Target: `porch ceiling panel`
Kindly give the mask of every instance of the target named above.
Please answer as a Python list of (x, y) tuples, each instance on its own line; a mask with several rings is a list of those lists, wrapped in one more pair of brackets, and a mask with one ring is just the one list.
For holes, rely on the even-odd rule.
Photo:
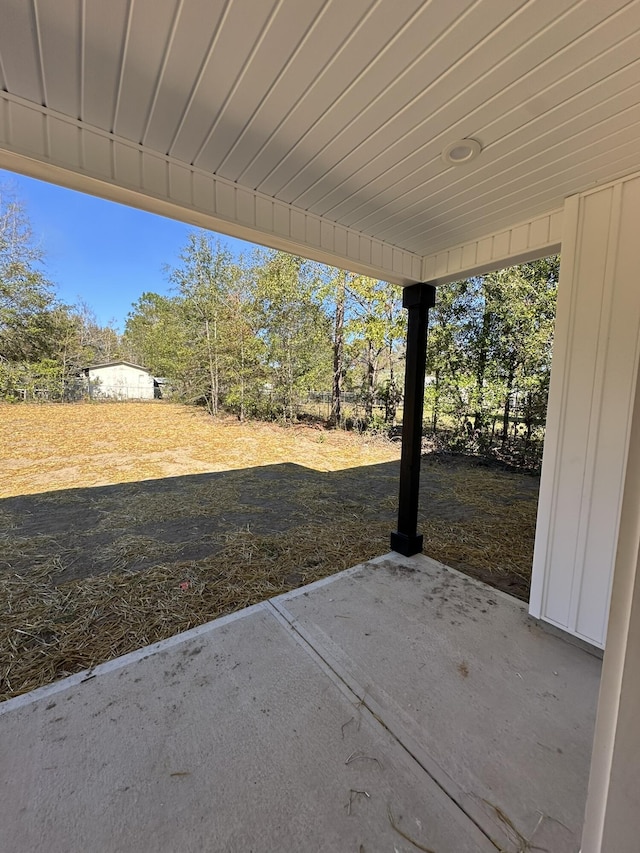
[[(640, 167), (640, 0), (333, 0), (40, 0), (0, 0), (0, 87), (15, 102), (28, 102), (92, 132), (140, 149), (307, 214), (422, 258), (558, 209), (565, 197)], [(441, 159), (445, 145), (467, 136), (479, 140), (483, 150), (475, 162), (453, 168)]]

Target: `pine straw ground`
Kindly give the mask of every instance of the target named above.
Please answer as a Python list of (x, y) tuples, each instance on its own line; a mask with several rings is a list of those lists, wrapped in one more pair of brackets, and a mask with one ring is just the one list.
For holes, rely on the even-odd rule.
[[(0, 700), (16, 695), (384, 553), (395, 521), (399, 444), (306, 426), (292, 427), (211, 419), (201, 411), (166, 403), (0, 406)], [(527, 594), (533, 544), (538, 480), (533, 476), (477, 461), (431, 454), (424, 457), (421, 528), (426, 554), (524, 598)]]

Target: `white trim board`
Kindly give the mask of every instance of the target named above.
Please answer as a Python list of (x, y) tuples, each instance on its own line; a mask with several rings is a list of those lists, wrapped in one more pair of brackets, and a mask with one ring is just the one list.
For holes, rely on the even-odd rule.
[(0, 167), (229, 235), (304, 256), (311, 259), (402, 285), (420, 282), (422, 263), (420, 256), (209, 173), (9, 94), (3, 91), (0, 95)]
[(563, 210), (559, 209), (535, 217), (529, 220), (469, 242), (424, 257), (422, 267), (422, 279), (436, 285), (486, 273), (550, 255), (560, 251), (563, 217)]

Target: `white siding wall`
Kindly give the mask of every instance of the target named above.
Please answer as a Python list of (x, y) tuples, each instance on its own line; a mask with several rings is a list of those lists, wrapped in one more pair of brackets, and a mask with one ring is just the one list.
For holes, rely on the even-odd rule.
[(640, 388), (637, 384), (622, 507), (606, 650), (604, 659), (581, 853), (638, 853), (640, 833), (640, 794), (638, 716), (640, 704), (640, 533)]
[(633, 176), (566, 200), (557, 321), (534, 560), (530, 613), (599, 646), (604, 646), (629, 442), (632, 404), (637, 375), (640, 316), (640, 176)]
[(154, 399), (153, 377), (145, 371), (126, 365), (112, 365), (103, 367), (94, 368), (89, 370), (89, 380), (92, 385), (92, 397), (107, 397), (121, 399)]

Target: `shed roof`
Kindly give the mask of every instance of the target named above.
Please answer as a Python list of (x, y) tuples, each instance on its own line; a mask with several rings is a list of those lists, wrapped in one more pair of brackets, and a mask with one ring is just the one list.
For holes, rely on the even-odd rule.
[[(350, 0), (112, 0), (107, 4), (60, 0), (4, 0), (0, 46), (0, 165), (280, 248), (289, 249), (403, 283), (438, 276), (439, 255), (448, 251), (446, 268), (494, 261), (502, 253), (533, 255), (559, 245), (564, 197), (640, 168), (640, 2), (631, 0)], [(482, 151), (475, 161), (455, 166), (441, 159), (446, 148), (465, 137), (479, 141)]]
[(120, 360), (115, 361), (89, 365), (84, 368), (84, 370), (94, 370), (121, 365), (150, 374), (151, 374), (151, 370), (136, 364)]

